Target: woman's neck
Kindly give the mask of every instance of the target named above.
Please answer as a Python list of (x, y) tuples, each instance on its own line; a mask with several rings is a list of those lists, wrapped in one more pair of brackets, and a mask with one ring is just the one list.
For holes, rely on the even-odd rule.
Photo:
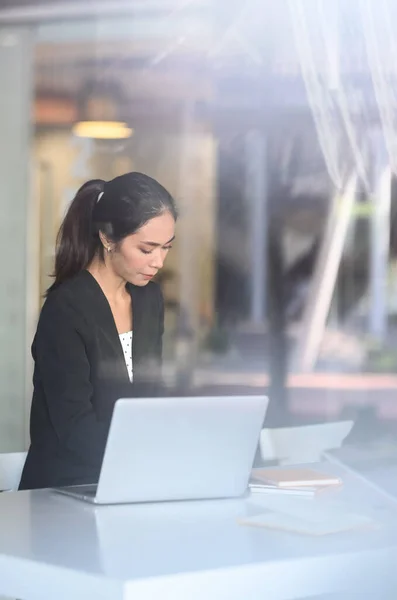
[(117, 303), (125, 297), (126, 291), (126, 281), (115, 273), (110, 267), (98, 259), (95, 259), (87, 269), (90, 273), (97, 281), (106, 297), (110, 303)]

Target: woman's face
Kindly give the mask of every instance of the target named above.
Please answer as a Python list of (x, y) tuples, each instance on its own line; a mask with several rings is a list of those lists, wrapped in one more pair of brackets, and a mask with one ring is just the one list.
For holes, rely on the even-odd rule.
[(128, 236), (121, 241), (108, 255), (110, 264), (117, 275), (121, 277), (126, 281), (138, 286), (144, 286), (148, 284), (162, 267), (175, 235), (175, 221), (172, 215), (168, 212), (163, 214), (150, 220), (135, 233)]

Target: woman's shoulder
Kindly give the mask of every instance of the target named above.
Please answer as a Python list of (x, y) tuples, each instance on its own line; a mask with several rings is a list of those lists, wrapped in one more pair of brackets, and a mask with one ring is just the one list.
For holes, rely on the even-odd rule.
[(90, 275), (86, 272), (82, 272), (74, 277), (60, 284), (49, 289), (48, 293), (41, 312), (41, 317), (70, 314), (81, 314), (86, 306), (93, 305), (90, 301), (90, 294), (95, 293), (95, 288), (90, 281)]

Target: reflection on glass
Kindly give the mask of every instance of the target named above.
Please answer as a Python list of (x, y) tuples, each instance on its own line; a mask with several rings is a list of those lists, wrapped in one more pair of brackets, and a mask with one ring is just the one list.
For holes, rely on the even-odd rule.
[[(82, 182), (95, 177), (110, 179), (127, 171), (139, 170), (155, 177), (177, 198), (181, 216), (176, 243), (161, 281), (166, 300), (165, 375), (169, 385), (195, 394), (270, 390), (269, 423), (290, 424), (340, 418), (366, 410), (380, 427), (392, 426), (396, 418), (397, 352), (394, 333), (396, 316), (395, 203), (394, 42), (391, 27), (397, 8), (389, 0), (381, 12), (366, 3), (308, 3), (304, 1), (271, 4), (250, 0), (243, 7), (200, 0), (137, 13), (41, 21), (31, 45), (32, 65), (24, 65), (32, 77), (33, 128), (29, 198), (31, 214), (15, 214), (15, 219), (29, 220), (28, 295), (35, 304), (18, 308), (20, 315), (29, 313), (28, 330), (18, 338), (20, 356), (26, 352), (43, 293), (51, 281), (56, 231), (69, 202)], [(15, 73), (23, 58), (14, 48), (15, 32), (11, 27), (0, 41), (15, 52)], [(5, 378), (11, 378), (11, 366), (2, 358)], [(116, 130), (98, 133), (99, 121)], [(4, 326), (10, 341), (11, 319), (6, 315)], [(95, 129), (79, 137), (84, 122)], [(13, 99), (29, 92), (15, 87)], [(6, 199), (7, 210), (13, 211), (12, 199)], [(18, 175), (8, 169), (10, 182)]]

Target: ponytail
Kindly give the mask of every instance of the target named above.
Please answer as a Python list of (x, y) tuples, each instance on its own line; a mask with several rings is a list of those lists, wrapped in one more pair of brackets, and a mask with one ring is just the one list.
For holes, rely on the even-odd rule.
[(65, 216), (57, 236), (54, 277), (55, 281), (48, 291), (49, 292), (60, 284), (76, 275), (90, 264), (94, 257), (100, 244), (99, 236), (93, 225), (93, 211), (99, 196), (104, 189), (105, 182), (101, 180), (91, 180), (83, 185), (78, 191)]

